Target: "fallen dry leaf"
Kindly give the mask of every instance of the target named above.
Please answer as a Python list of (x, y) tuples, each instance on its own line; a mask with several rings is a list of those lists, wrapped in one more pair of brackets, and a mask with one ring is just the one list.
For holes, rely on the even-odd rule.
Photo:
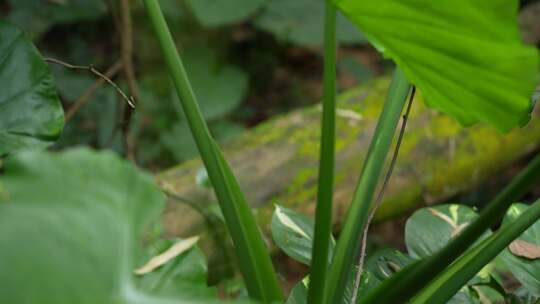
[(540, 246), (537, 245), (526, 241), (520, 240), (515, 240), (508, 247), (511, 253), (517, 256), (525, 258), (534, 260), (535, 259), (539, 259), (540, 257)]
[(182, 253), (188, 250), (199, 240), (199, 236), (195, 236), (181, 241), (173, 245), (168, 249), (162, 253), (152, 258), (143, 266), (135, 270), (134, 273), (138, 275), (142, 275), (148, 273), (161, 266)]

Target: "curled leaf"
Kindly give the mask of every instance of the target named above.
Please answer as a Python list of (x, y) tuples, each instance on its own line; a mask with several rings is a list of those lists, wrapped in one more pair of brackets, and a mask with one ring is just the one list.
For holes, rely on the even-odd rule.
[(139, 268), (134, 271), (135, 274), (142, 275), (151, 272), (157, 268), (165, 264), (172, 259), (185, 252), (191, 248), (196, 244), (200, 237), (196, 236), (181, 241), (175, 244), (168, 249), (164, 252), (152, 258), (143, 266)]
[(513, 255), (521, 257), (528, 259), (534, 260), (535, 259), (540, 259), (540, 246), (523, 240), (515, 240), (510, 244), (508, 248)]

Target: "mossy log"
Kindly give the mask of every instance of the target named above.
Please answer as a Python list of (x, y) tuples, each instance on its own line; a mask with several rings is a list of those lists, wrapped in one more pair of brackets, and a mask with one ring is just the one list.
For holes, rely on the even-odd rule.
[[(482, 124), (464, 128), (451, 118), (424, 106), (420, 93), (415, 99), (396, 167), (386, 192), (384, 202), (377, 215), (378, 220), (386, 219), (401, 214), (419, 205), (432, 204), (471, 189), (488, 178), (500, 172), (513, 162), (536, 148), (540, 142), (540, 124), (538, 107), (531, 121), (524, 127), (503, 135), (491, 127)], [(274, 118), (247, 132), (240, 137), (223, 145), (224, 151), (264, 231), (268, 231), (274, 203), (308, 214), (313, 214), (316, 200), (321, 106), (306, 109), (302, 109)], [(364, 86), (348, 91), (340, 96), (337, 123), (337, 151), (334, 204), (334, 223), (339, 228), (351, 199), (384, 98), (389, 83), (388, 79), (377, 79)], [(192, 160), (157, 175), (158, 182), (164, 189), (202, 205), (215, 201), (210, 190), (196, 185), (196, 175), (202, 166), (200, 160)], [(203, 223), (201, 216), (187, 205), (171, 204), (164, 217), (167, 234), (187, 235), (199, 232)]]

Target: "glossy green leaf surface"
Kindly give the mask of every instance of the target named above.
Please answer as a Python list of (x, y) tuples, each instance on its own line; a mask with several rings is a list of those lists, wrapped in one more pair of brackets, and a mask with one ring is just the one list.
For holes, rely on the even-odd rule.
[(58, 154), (34, 151), (20, 153), (6, 161), (4, 174), (0, 179), (1, 186), (5, 190), (0, 201), (0, 283), (0, 294), (6, 303), (161, 303), (184, 303), (181, 297), (169, 298), (153, 296), (136, 288), (133, 272), (139, 265), (135, 265), (137, 257), (141, 255), (139, 240), (149, 224), (157, 220), (164, 204), (164, 197), (155, 185), (152, 177), (139, 171), (129, 163), (110, 153), (99, 153), (86, 149), (77, 149)]
[(451, 239), (455, 237), (476, 218), (478, 217), (477, 213), (471, 208), (463, 205), (452, 204), (450, 205), (442, 205), (420, 209), (413, 214), (407, 221), (405, 229), (405, 240), (408, 252), (410, 256), (416, 259), (427, 257), (435, 253), (445, 246)]
[(48, 67), (35, 47), (24, 35), (20, 30), (0, 20), (0, 156), (16, 150), (31, 148), (43, 148), (53, 143), (61, 133), (64, 122), (62, 108), (54, 87), (53, 78)]
[[(319, 46), (323, 45), (323, 26), (325, 13), (324, 8), (324, 1), (314, 0), (268, 0), (261, 13), (255, 20), (255, 25), (261, 29), (270, 32), (280, 40), (300, 45), (313, 46)], [(353, 44), (364, 43), (365, 40), (358, 30), (342, 15), (338, 13), (336, 38), (340, 43)]]
[(187, 3), (191, 8), (194, 14), (202, 25), (208, 27), (219, 26), (242, 21), (254, 13), (266, 0), (187, 0)]
[[(285, 252), (290, 257), (306, 265), (310, 265), (311, 261), (313, 237), (314, 233), (314, 220), (307, 216), (298, 213), (294, 211), (277, 205), (272, 218), (271, 226), (272, 236), (277, 246)], [(329, 257), (331, 258), (335, 241), (331, 238), (331, 244), (329, 248)]]
[[(511, 272), (528, 291), (537, 297), (540, 297), (540, 259), (526, 259), (528, 258), (518, 256), (510, 252), (508, 247), (500, 256)], [(518, 239), (529, 243), (538, 248), (540, 248), (540, 222), (537, 222), (526, 230)], [(503, 222), (503, 226), (508, 224), (515, 220), (529, 208), (526, 204), (514, 204), (508, 211), (505, 219)]]
[(489, 123), (498, 129), (505, 131), (522, 124), (528, 120), (531, 109), (530, 97), (538, 81), (538, 52), (534, 48), (523, 46), (517, 24), (518, 0), (443, 0), (435, 2), (428, 0), (413, 0), (409, 1), (393, 0), (369, 1), (345, 0), (334, 0), (335, 4), (354, 22), (372, 43), (382, 51), (384, 55), (394, 60), (406, 74), (408, 79), (423, 92), (427, 104), (455, 118), (466, 126), (479, 122)]

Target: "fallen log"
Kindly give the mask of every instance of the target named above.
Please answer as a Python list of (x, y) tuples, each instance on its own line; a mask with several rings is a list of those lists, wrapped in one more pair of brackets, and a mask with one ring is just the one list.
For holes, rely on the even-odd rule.
[[(433, 204), (472, 189), (487, 178), (497, 174), (521, 157), (537, 148), (540, 141), (539, 106), (528, 125), (507, 134), (500, 134), (492, 127), (481, 125), (464, 128), (451, 118), (424, 106), (420, 93), (415, 99), (396, 167), (385, 194), (384, 202), (377, 215), (379, 221), (399, 215), (419, 205)], [(274, 203), (308, 214), (313, 214), (316, 197), (321, 108), (317, 106), (299, 110), (272, 119), (247, 132), (240, 137), (225, 144), (223, 149), (248, 199), (264, 232), (268, 232)], [(378, 79), (343, 94), (339, 98), (337, 114), (337, 150), (333, 220), (338, 230), (350, 202), (389, 83), (388, 79)], [(158, 182), (164, 189), (197, 204), (203, 208), (215, 200), (211, 190), (197, 185), (196, 176), (203, 166), (198, 158), (156, 175)], [(164, 217), (166, 232), (171, 235), (192, 235), (204, 229), (203, 220), (200, 214), (187, 205), (171, 204)]]

